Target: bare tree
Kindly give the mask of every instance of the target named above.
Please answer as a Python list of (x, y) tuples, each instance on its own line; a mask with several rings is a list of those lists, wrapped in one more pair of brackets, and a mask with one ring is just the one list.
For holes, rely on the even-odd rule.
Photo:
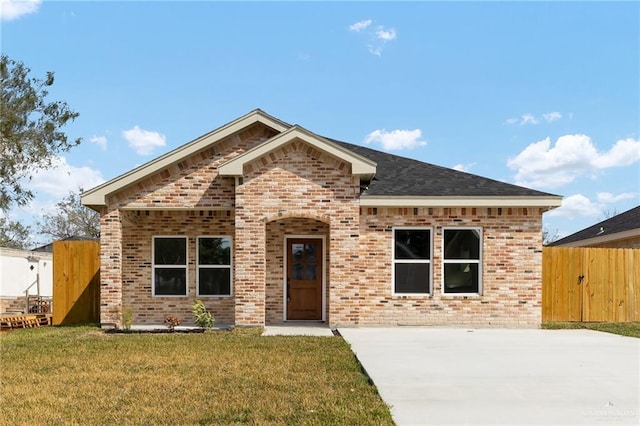
[(560, 237), (558, 229), (554, 231), (550, 231), (547, 227), (543, 228), (542, 233), (543, 245), (545, 246), (559, 239)]
[(100, 219), (98, 213), (81, 204), (80, 196), (82, 189), (77, 193), (69, 192), (69, 195), (56, 204), (57, 210), (52, 214), (45, 214), (41, 220), (37, 222), (37, 229), (39, 233), (50, 236), (55, 240), (77, 237), (94, 239), (100, 237)]

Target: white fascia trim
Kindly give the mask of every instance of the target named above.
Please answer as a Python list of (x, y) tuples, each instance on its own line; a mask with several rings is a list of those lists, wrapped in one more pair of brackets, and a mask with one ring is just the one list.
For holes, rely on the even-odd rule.
[(296, 139), (299, 139), (316, 148), (350, 163), (352, 167), (352, 174), (362, 176), (373, 176), (376, 172), (376, 163), (359, 155), (345, 149), (321, 137), (298, 126), (294, 126), (288, 130), (283, 132), (264, 143), (232, 159), (219, 167), (218, 171), (220, 176), (243, 176), (243, 169), (244, 165), (267, 154)]
[(429, 196), (362, 196), (360, 199), (360, 205), (366, 207), (541, 207), (551, 209), (561, 206), (562, 197), (558, 196), (549, 196), (495, 197), (477, 197), (471, 196), (467, 197)]
[(290, 127), (283, 122), (259, 110), (255, 110), (235, 120), (161, 156), (105, 183), (83, 193), (80, 200), (83, 205), (96, 206), (106, 206), (106, 196), (174, 164), (190, 156), (227, 137), (232, 135), (257, 122), (261, 123), (281, 133)]
[(552, 247), (585, 247), (608, 242), (613, 241), (636, 237), (640, 236), (640, 228), (636, 228), (631, 230), (605, 235), (595, 237), (557, 245)]

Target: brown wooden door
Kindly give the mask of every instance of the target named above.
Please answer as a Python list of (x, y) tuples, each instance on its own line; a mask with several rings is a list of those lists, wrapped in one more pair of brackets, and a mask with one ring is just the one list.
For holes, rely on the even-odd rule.
[(286, 282), (287, 310), (287, 320), (322, 320), (322, 239), (296, 238), (287, 240), (287, 278)]

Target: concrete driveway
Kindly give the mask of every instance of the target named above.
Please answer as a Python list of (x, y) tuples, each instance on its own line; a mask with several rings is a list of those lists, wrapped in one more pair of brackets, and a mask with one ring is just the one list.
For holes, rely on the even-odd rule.
[(579, 425), (640, 424), (640, 339), (586, 330), (487, 329), (437, 328), (398, 328), (349, 328), (338, 330), (348, 343), (377, 387), (383, 400), (390, 405), (393, 417), (398, 425), (484, 424)]

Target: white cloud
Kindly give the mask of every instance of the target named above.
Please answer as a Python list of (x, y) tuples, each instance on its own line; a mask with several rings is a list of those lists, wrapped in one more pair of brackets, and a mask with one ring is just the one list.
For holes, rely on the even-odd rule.
[(369, 144), (373, 142), (378, 143), (387, 151), (405, 149), (412, 149), (420, 146), (424, 146), (428, 143), (420, 140), (422, 133), (420, 129), (410, 130), (394, 130), (388, 133), (385, 129), (372, 131), (365, 139), (365, 143)]
[(155, 148), (166, 146), (166, 137), (162, 134), (157, 132), (145, 130), (136, 125), (131, 129), (123, 131), (123, 137), (127, 140), (130, 147), (133, 148), (136, 153), (140, 155), (148, 155), (152, 153)]
[(90, 138), (90, 142), (95, 144), (99, 146), (102, 150), (102, 151), (106, 151), (107, 149), (107, 138), (104, 136), (97, 136), (95, 135)]
[(530, 114), (523, 114), (521, 117), (520, 125), (531, 124), (538, 124), (539, 122), (539, 120), (534, 116)]
[(452, 169), (459, 171), (466, 172), (468, 173), (471, 169), (476, 163), (470, 163), (468, 164), (458, 164), (453, 166)]
[(24, 15), (25, 15), (37, 12), (41, 3), (41, 0), (0, 0), (0, 18), (4, 21), (9, 21), (17, 19)]
[(546, 121), (550, 123), (558, 120), (562, 118), (562, 114), (558, 112), (549, 112), (551, 113), (546, 113), (542, 115), (542, 118)]
[(599, 169), (628, 166), (640, 160), (640, 140), (627, 139), (619, 141), (607, 152), (600, 153), (587, 135), (576, 134), (560, 136), (553, 147), (549, 138), (533, 143), (528, 146), (514, 158), (510, 158), (507, 162), (509, 168), (517, 170), (515, 179), (518, 184), (526, 186), (549, 188), (559, 187), (574, 181), (579, 175), (590, 174)]
[(351, 32), (362, 33), (367, 35), (369, 39), (367, 46), (369, 52), (377, 56), (381, 56), (383, 50), (388, 42), (397, 39), (397, 34), (394, 28), (386, 28), (382, 25), (378, 25), (374, 28), (371, 27), (373, 21), (370, 19), (366, 19), (352, 24), (348, 27)]
[(560, 207), (545, 213), (546, 216), (553, 217), (565, 217), (569, 219), (573, 219), (577, 217), (587, 217), (594, 218), (601, 217), (603, 212), (607, 210), (607, 204), (611, 204), (628, 199), (636, 198), (638, 194), (632, 193), (621, 193), (616, 195), (610, 193), (605, 192), (597, 194), (597, 201), (593, 201), (581, 194), (575, 194), (564, 198)]
[(563, 198), (561, 206), (546, 213), (547, 216), (552, 217), (566, 217), (570, 219), (577, 217), (594, 217), (601, 213), (602, 206), (600, 204), (594, 203), (582, 194), (576, 194)]
[(363, 20), (350, 25), (348, 30), (355, 32), (361, 32), (359, 31), (366, 29), (372, 22), (371, 18), (366, 20)]
[(603, 168), (627, 166), (632, 164), (640, 160), (640, 139), (635, 140), (631, 138), (617, 141), (614, 146), (610, 150), (594, 160), (594, 166), (598, 168)]
[(31, 180), (26, 183), (27, 187), (35, 193), (37, 193), (36, 197), (43, 196), (51, 196), (60, 199), (67, 195), (71, 191), (76, 191), (80, 188), (89, 189), (94, 187), (104, 182), (104, 179), (100, 170), (95, 169), (85, 166), (78, 167), (68, 164), (65, 157), (56, 157), (53, 162), (53, 167), (45, 170), (38, 170), (31, 175)]
[(553, 112), (545, 113), (538, 117), (534, 115), (529, 113), (523, 114), (518, 118), (509, 118), (505, 120), (505, 124), (513, 125), (514, 124), (526, 125), (527, 124), (535, 125), (540, 124), (541, 121), (544, 121), (548, 123), (554, 122), (560, 120), (562, 117), (562, 113), (555, 111)]
[(616, 195), (606, 192), (602, 192), (597, 194), (598, 201), (602, 203), (616, 203), (616, 202), (628, 199), (633, 199), (637, 197), (637, 193), (621, 193)]
[(385, 30), (383, 27), (379, 27), (375, 34), (376, 34), (376, 38), (379, 40), (390, 41), (396, 39), (396, 33), (394, 29)]

